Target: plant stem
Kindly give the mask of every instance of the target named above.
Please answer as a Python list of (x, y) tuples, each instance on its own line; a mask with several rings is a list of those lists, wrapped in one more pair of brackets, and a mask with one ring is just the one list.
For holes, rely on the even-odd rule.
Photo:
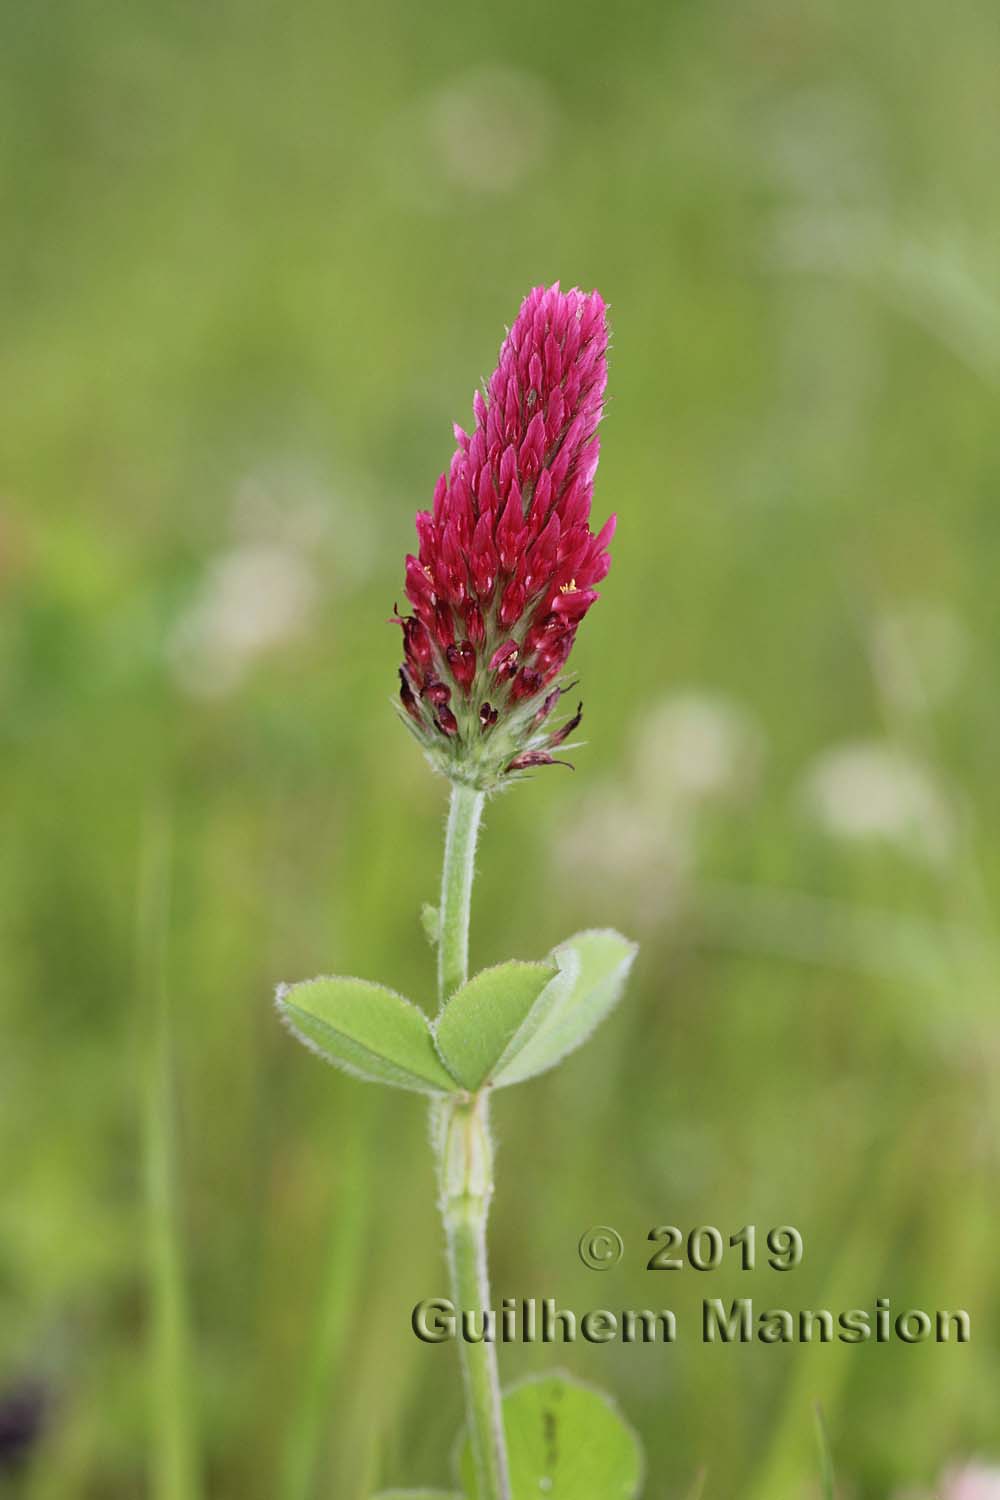
[[(463, 1309), (487, 1310), (491, 1304), (487, 1263), (486, 1226), (493, 1189), (492, 1148), (488, 1120), (488, 1099), (485, 1092), (472, 1096), (451, 1095), (434, 1106), (433, 1133), (438, 1162), (441, 1208), (446, 1234), (452, 1299), (460, 1315)], [(439, 995), (441, 1006), (467, 978), (470, 907), (476, 844), (485, 794), (466, 787), (453, 784), (446, 839), (439, 919)], [(467, 1419), (478, 1484), (478, 1500), (511, 1500), (495, 1343), (471, 1343), (459, 1338)]]
[[(446, 1231), (452, 1300), (457, 1311), (489, 1309), (491, 1300), (487, 1265), (486, 1230), (489, 1202), (493, 1192), (492, 1155), (487, 1116), (487, 1099), (484, 1093), (465, 1099), (450, 1099), (444, 1104), (438, 1145), (441, 1174), (441, 1207)], [(495, 1342), (469, 1342), (459, 1337), (467, 1420), (478, 1483), (477, 1500), (509, 1500), (510, 1492)]]
[(439, 1000), (442, 1007), (458, 987), (467, 980), (471, 896), (474, 873), (476, 845), (484, 801), (484, 793), (463, 785), (453, 784), (447, 826), (439, 914), (438, 965)]

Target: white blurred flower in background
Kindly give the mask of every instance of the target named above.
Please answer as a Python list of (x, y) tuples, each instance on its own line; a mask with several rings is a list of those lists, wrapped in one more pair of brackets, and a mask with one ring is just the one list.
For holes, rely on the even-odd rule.
[(700, 822), (712, 805), (735, 803), (753, 794), (757, 785), (765, 751), (764, 735), (747, 709), (729, 697), (700, 690), (677, 693), (661, 700), (644, 713), (629, 739), (634, 748), (626, 779), (600, 784), (585, 798), (566, 836), (553, 843), (561, 882), (576, 876), (584, 886), (592, 883), (594, 851), (599, 851), (602, 870), (626, 891), (637, 922), (654, 923), (676, 904), (695, 863)]
[(338, 496), (291, 470), (271, 476), (252, 475), (239, 484), (231, 509), (231, 545), (208, 560), (198, 583), (168, 633), (164, 649), (168, 668), (181, 691), (199, 698), (219, 697), (237, 689), (260, 657), (306, 634), (314, 620), (322, 580), (324, 589), (334, 585), (340, 595), (349, 594), (365, 580), (373, 563), (374, 539), (365, 506), (340, 504)]
[(331, 488), (294, 465), (276, 468), (274, 472), (248, 475), (238, 487), (232, 504), (231, 527), (234, 537), (240, 541), (278, 544), (322, 559), (324, 571), (335, 568), (339, 589), (352, 588), (366, 581), (375, 563), (376, 541), (372, 507), (362, 502), (357, 479)]
[(890, 742), (862, 741), (840, 745), (824, 752), (807, 768), (799, 787), (799, 801), (806, 817), (831, 837), (847, 841), (883, 841), (910, 855), (935, 863), (945, 863), (953, 853), (957, 834), (957, 821), (951, 799), (931, 769)]
[(438, 159), (449, 177), (460, 186), (479, 193), (502, 194), (515, 188), (530, 170), (539, 166), (548, 153), (553, 121), (553, 108), (547, 88), (538, 78), (519, 70), (490, 67), (462, 74), (436, 94), (430, 102), (428, 117), (429, 137)]
[(727, 799), (751, 787), (757, 780), (763, 756), (764, 743), (762, 733), (745, 708), (727, 697), (701, 692), (685, 692), (666, 698), (649, 710), (638, 728), (634, 758), (635, 772), (643, 800), (695, 804), (715, 798)]
[(941, 1478), (941, 1500), (1000, 1500), (1000, 1468), (983, 1466), (975, 1463), (948, 1470)]
[(381, 156), (392, 190), (412, 206), (428, 213), (435, 212), (452, 192), (494, 197), (510, 193), (549, 160), (558, 121), (558, 111), (547, 85), (535, 75), (515, 68), (491, 66), (465, 70), (405, 110), (390, 123)]
[(839, 84), (807, 88), (780, 96), (774, 110), (763, 114), (757, 145), (769, 177), (789, 200), (830, 207), (840, 214), (846, 205), (884, 202), (888, 143), (876, 108), (863, 92)]
[(254, 660), (263, 652), (301, 633), (306, 627), (317, 596), (317, 580), (303, 555), (287, 545), (241, 545), (211, 562), (194, 598), (175, 624), (167, 643), (168, 662), (179, 686), (196, 697), (210, 697), (224, 694), (237, 686)]
[(894, 1500), (1000, 1500), (1000, 1468), (983, 1465), (977, 1462), (953, 1466), (945, 1471), (934, 1493), (908, 1491), (896, 1493)]

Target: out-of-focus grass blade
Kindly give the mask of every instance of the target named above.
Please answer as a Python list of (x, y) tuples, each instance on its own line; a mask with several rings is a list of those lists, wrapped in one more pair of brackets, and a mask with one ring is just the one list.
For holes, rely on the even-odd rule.
[(814, 1410), (817, 1439), (820, 1457), (820, 1471), (823, 1500), (836, 1500), (835, 1476), (833, 1462), (821, 1406), (817, 1404)]
[[(852, 1350), (846, 1345), (830, 1346), (815, 1343), (801, 1346), (783, 1400), (770, 1427), (767, 1446), (758, 1471), (746, 1486), (746, 1500), (768, 1500), (800, 1492), (816, 1476), (815, 1447), (809, 1433), (808, 1410), (820, 1400), (826, 1410), (833, 1410), (842, 1398), (850, 1375)], [(916, 1166), (926, 1148), (922, 1136), (904, 1138), (894, 1150), (886, 1150), (875, 1178), (866, 1180), (866, 1191), (880, 1203), (880, 1221), (875, 1225), (855, 1216), (855, 1226), (831, 1268), (825, 1292), (821, 1293), (816, 1305), (827, 1308), (850, 1307), (853, 1290), (871, 1280), (872, 1272), (886, 1260), (886, 1247), (912, 1203), (915, 1182), (920, 1181)]]
[(997, 965), (997, 949), (988, 935), (971, 926), (941, 926), (916, 918), (792, 890), (764, 890), (717, 883), (702, 888), (698, 911), (702, 942), (749, 953), (763, 953), (821, 967), (844, 970), (938, 990), (950, 981), (955, 954), (970, 962)]
[(199, 1500), (202, 1493), (199, 1454), (193, 1419), (192, 1365), (176, 1181), (172, 1046), (166, 960), (170, 899), (170, 836), (166, 813), (159, 806), (147, 814), (142, 837), (138, 919), (138, 973), (146, 1040), (145, 1178), (149, 1245), (151, 1416), (151, 1490), (155, 1500)]
[(687, 1493), (685, 1500), (702, 1500), (708, 1473), (707, 1468), (703, 1467), (697, 1473), (693, 1484), (691, 1488)]
[[(291, 1417), (284, 1457), (280, 1493), (281, 1500), (310, 1500), (320, 1492), (317, 1485), (325, 1445), (330, 1433), (334, 1391), (339, 1363), (346, 1345), (347, 1322), (356, 1303), (368, 1211), (370, 1171), (366, 1169), (369, 1142), (368, 1121), (372, 1105), (361, 1104), (352, 1107), (351, 1129), (340, 1138), (345, 1141), (331, 1217), (328, 1252), (312, 1342), (303, 1362), (301, 1387)], [(339, 1441), (346, 1444), (347, 1434), (339, 1433)]]

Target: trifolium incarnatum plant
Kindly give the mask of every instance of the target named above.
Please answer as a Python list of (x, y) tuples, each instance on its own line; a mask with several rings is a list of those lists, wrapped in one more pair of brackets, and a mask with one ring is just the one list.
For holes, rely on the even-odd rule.
[[(608, 571), (615, 517), (592, 532), (590, 514), (607, 372), (607, 320), (602, 297), (556, 286), (535, 288), (523, 302), (485, 391), (475, 393), (473, 432), (455, 427), (457, 444), (448, 473), (438, 478), (431, 510), (417, 512), (418, 552), (406, 558), (405, 594), (411, 612), (395, 615), (404, 635), (398, 710), (432, 764), (452, 784), (439, 905), (426, 924), (437, 948), (438, 1013), (432, 1021), (414, 1002), (369, 979), (326, 977), (279, 988), (278, 1009), (296, 1037), (354, 1076), (429, 1095), (452, 1299), (457, 1309), (490, 1309), (485, 1230), (493, 1188), (493, 1150), (488, 1119), (491, 1091), (524, 1081), (555, 1066), (588, 1037), (620, 998), (636, 946), (611, 929), (579, 932), (538, 961), (510, 961), (469, 976), (469, 925), (476, 845), (485, 799), (564, 757), (583, 710), (561, 713), (567, 663), (577, 631)], [(460, 1342), (467, 1422), (455, 1461), (457, 1490), (437, 1492), (437, 1500), (521, 1500), (547, 1493), (559, 1500), (630, 1500), (638, 1491), (643, 1463), (637, 1440), (606, 1398), (559, 1375), (520, 1384), (501, 1397), (495, 1342)]]

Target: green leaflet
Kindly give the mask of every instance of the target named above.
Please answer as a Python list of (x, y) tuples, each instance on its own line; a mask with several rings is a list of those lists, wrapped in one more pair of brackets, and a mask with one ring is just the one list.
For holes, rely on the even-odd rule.
[(434, 1027), (438, 1051), (447, 1069), (465, 1088), (474, 1091), (490, 1080), (542, 993), (559, 972), (554, 962), (529, 963), (511, 961), (482, 971), (460, 987), (447, 1002)]
[[(643, 1477), (644, 1460), (638, 1439), (608, 1397), (561, 1374), (530, 1380), (511, 1388), (504, 1396), (503, 1409), (513, 1500), (590, 1500), (635, 1500)], [(465, 1439), (458, 1454), (458, 1475), (471, 1500), (480, 1500), (470, 1443)]]
[(542, 992), (509, 1045), (492, 1078), (497, 1087), (517, 1083), (549, 1069), (584, 1042), (619, 1000), (638, 947), (615, 931), (593, 929), (578, 933), (554, 949), (551, 957), (558, 965), (559, 973)]
[(416, 1490), (397, 1490), (383, 1491), (372, 1497), (372, 1500), (464, 1500), (464, 1497), (456, 1492), (424, 1489)]
[(435, 1050), (430, 1026), (423, 1012), (404, 997), (382, 985), (354, 978), (323, 977), (290, 986), (280, 986), (276, 997), (279, 1012), (298, 1039), (332, 1063), (362, 1079), (427, 1093), (455, 1092), (457, 1087)]

